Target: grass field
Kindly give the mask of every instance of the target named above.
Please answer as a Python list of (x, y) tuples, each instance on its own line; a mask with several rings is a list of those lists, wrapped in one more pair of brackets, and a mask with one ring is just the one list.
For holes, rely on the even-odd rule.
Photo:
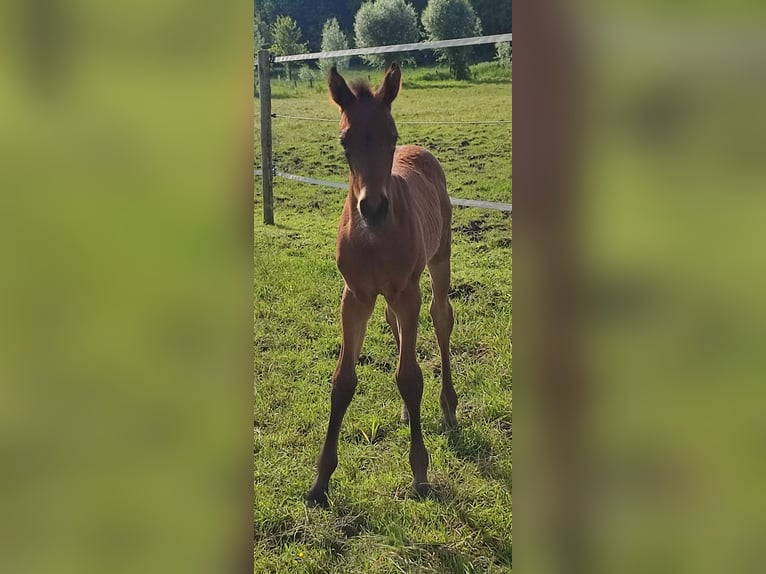
[[(440, 429), (438, 350), (428, 314), (430, 287), (425, 273), (417, 354), (424, 374), (423, 425), (435, 495), (421, 502), (407, 497), (412, 475), (408, 464), (409, 428), (399, 423), (400, 402), (394, 381), (395, 347), (379, 301), (371, 320), (358, 368), (359, 387), (344, 421), (339, 446), (339, 465), (330, 484), (330, 509), (306, 509), (302, 499), (312, 481), (329, 414), (330, 379), (340, 347), (339, 304), (343, 281), (334, 263), (334, 244), (338, 218), (345, 198), (344, 190), (302, 184), (278, 178), (275, 182), (275, 226), (262, 225), (261, 180), (256, 177), (254, 275), (255, 364), (254, 431), (254, 512), (255, 572), (510, 572), (512, 559), (511, 513), (512, 307), (512, 220), (509, 213), (468, 208), (454, 208), (452, 300), (456, 322), (452, 340), (453, 376), (458, 394), (460, 429), (445, 434)], [(511, 125), (399, 125), (400, 143), (424, 144), (443, 163), (452, 197), (512, 202)], [(445, 71), (404, 69), (404, 86), (392, 109), (397, 121), (511, 119), (511, 75), (488, 63), (474, 69), (474, 82), (447, 81)], [(274, 158), (278, 170), (321, 179), (344, 181), (347, 173), (335, 123), (278, 119), (274, 120)], [(280, 114), (338, 119), (321, 83), (312, 87), (275, 82), (273, 112)], [(256, 168), (260, 165), (259, 120), (255, 107)], [(383, 75), (372, 72), (373, 84)]]

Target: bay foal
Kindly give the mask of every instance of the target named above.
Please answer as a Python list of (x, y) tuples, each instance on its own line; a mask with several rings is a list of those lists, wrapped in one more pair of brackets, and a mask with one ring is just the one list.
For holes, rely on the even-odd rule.
[(334, 67), (329, 76), (330, 95), (340, 109), (340, 141), (349, 164), (349, 190), (339, 225), (336, 254), (337, 265), (345, 281), (341, 305), (342, 344), (339, 359), (332, 378), (331, 411), (325, 442), (318, 460), (318, 474), (307, 496), (308, 504), (326, 506), (329, 478), (337, 466), (337, 446), (342, 419), (357, 387), (356, 366), (369, 319), (379, 294), (387, 301), (385, 315), (394, 335), (399, 353), (395, 382), (403, 399), (402, 419), (409, 422), (411, 434), (410, 459), (416, 494), (427, 492), (428, 454), (423, 441), (420, 412), (423, 378), (416, 356), (416, 338), (421, 299), (419, 283), (424, 267), (429, 266), (433, 295), (430, 311), (440, 348), (442, 371), (441, 405), (446, 427), (455, 426), (457, 398), (451, 379), (449, 341), (453, 326), (453, 313), (449, 300), (451, 237), (451, 209), (444, 172), (432, 154), (418, 146), (395, 146), (398, 137), (390, 106), (400, 90), (401, 69), (394, 63), (387, 72), (381, 85), (375, 93), (364, 83), (348, 85)]

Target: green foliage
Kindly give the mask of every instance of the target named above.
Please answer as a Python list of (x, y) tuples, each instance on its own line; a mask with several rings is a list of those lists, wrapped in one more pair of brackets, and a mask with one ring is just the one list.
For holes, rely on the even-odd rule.
[(314, 83), (317, 79), (317, 71), (311, 68), (309, 65), (304, 64), (299, 66), (298, 73), (298, 79), (302, 82), (308, 84), (310, 88), (313, 88)]
[(471, 73), (471, 81), (479, 83), (493, 83), (512, 82), (512, 67), (505, 67), (495, 60), (491, 62), (482, 62), (475, 64), (470, 67)]
[[(481, 24), (468, 0), (430, 0), (422, 16), (422, 22), (430, 40), (443, 40), (481, 35)], [(467, 79), (469, 75), (468, 61), (470, 54), (470, 47), (463, 47), (437, 50), (441, 57), (448, 62), (451, 75), (457, 79)]]
[[(330, 18), (336, 18), (342, 30), (353, 30), (355, 16), (363, 0), (255, 0), (255, 10), (264, 21), (271, 23), (280, 15), (290, 16), (297, 22), (311, 51), (319, 51), (321, 44), (323, 24)], [(511, 33), (512, 17), (512, 0), (470, 0), (474, 10), (481, 21), (485, 34)], [(408, 0), (414, 8), (417, 15), (421, 15), (426, 5), (426, 0)], [(489, 59), (493, 51), (492, 45), (476, 47), (476, 51)], [(427, 52), (415, 53), (416, 57), (426, 56)]]
[(273, 42), (271, 51), (276, 55), (280, 56), (305, 53), (307, 49), (306, 44), (301, 42), (301, 31), (294, 19), (288, 16), (279, 16), (276, 20), (272, 27)]
[(323, 25), (328, 19), (336, 18), (342, 30), (352, 30), (354, 17), (363, 0), (256, 0), (256, 9), (262, 12), (266, 20), (273, 22), (278, 15), (290, 16), (297, 22), (303, 33), (304, 39), (308, 42), (311, 52), (320, 50)]
[(503, 67), (510, 68), (512, 67), (512, 46), (510, 42), (502, 42), (495, 44), (496, 50), (496, 56), (495, 58)]
[[(288, 16), (279, 16), (272, 27), (273, 43), (271, 49), (272, 53), (279, 56), (298, 54), (307, 52), (307, 45), (301, 42), (301, 31), (294, 19)], [(286, 65), (288, 79), (292, 79), (291, 66), (288, 62)]]
[[(355, 17), (354, 28), (357, 47), (368, 47), (418, 42), (420, 35), (417, 23), (417, 16), (414, 8), (404, 0), (375, 0), (363, 3)], [(362, 59), (375, 66), (388, 66), (392, 61), (401, 61), (401, 55), (395, 54), (366, 55)]]
[(254, 13), (254, 51), (257, 55), (258, 51), (265, 46), (270, 46), (272, 42), (271, 31), (268, 24), (260, 12), (256, 11)]
[[(348, 49), (348, 42), (346, 36), (341, 29), (336, 18), (331, 18), (325, 22), (322, 32), (322, 38), (321, 51), (331, 51)], [(323, 73), (327, 74), (333, 65), (337, 66), (341, 70), (349, 67), (349, 57), (344, 58), (330, 58), (320, 60), (319, 66)]]
[(491, 35), (508, 33), (512, 32), (512, 0), (471, 0), (471, 4), (482, 24), (484, 34)]

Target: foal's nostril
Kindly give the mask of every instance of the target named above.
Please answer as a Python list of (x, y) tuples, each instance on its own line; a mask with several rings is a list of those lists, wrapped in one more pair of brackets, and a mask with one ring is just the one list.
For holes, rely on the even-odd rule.
[(389, 206), (389, 202), (387, 198), (383, 197), (379, 206), (378, 210), (379, 216), (381, 220), (385, 218), (388, 212)]
[(377, 224), (382, 222), (386, 218), (389, 207), (388, 198), (382, 197), (379, 203), (373, 206), (366, 197), (359, 201), (359, 208), (362, 215), (367, 222), (371, 224)]
[(362, 198), (359, 203), (359, 207), (360, 211), (363, 216), (363, 217), (367, 218), (369, 214), (369, 202), (367, 198)]

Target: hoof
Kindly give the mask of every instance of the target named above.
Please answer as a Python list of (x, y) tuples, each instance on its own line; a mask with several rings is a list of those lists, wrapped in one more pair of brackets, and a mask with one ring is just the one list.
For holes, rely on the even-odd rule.
[(431, 488), (430, 484), (426, 482), (421, 483), (413, 484), (411, 488), (411, 494), (413, 498), (419, 499), (423, 499), (428, 497), (431, 492)]
[(305, 500), (306, 506), (313, 508), (317, 507), (322, 508), (327, 508), (328, 504), (327, 493), (323, 491), (319, 490), (311, 489), (307, 494)]
[(406, 406), (403, 405), (401, 410), (400, 421), (401, 424), (409, 424), (410, 420), (409, 413), (406, 407)]
[(451, 431), (457, 429), (459, 425), (456, 416), (452, 415), (453, 416), (445, 416), (442, 420), (442, 426), (445, 432)]

